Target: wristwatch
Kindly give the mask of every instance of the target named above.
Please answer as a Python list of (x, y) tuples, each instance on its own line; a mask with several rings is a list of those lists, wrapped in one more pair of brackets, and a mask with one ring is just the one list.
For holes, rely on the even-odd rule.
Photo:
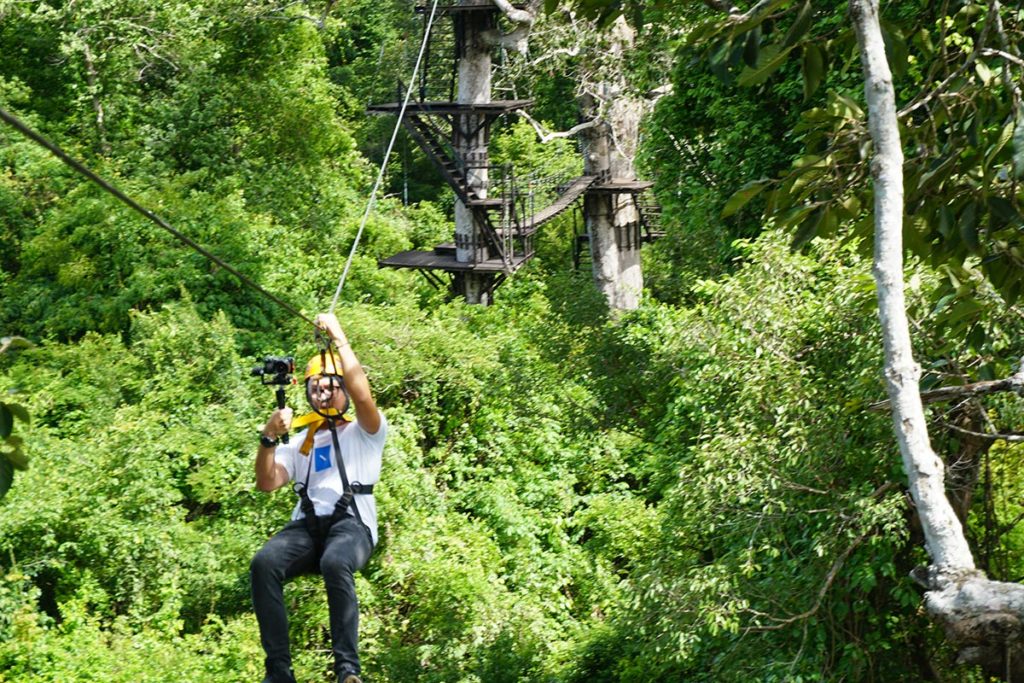
[(275, 447), (279, 444), (280, 440), (279, 438), (273, 438), (269, 437), (265, 434), (261, 433), (260, 436), (260, 443), (263, 447), (270, 448)]

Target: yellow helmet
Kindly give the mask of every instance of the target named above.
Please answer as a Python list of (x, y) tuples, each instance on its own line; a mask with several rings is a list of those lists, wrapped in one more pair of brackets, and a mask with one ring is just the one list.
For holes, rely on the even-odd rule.
[(340, 359), (332, 351), (328, 351), (323, 354), (318, 353), (311, 357), (306, 367), (304, 378), (306, 380), (314, 376), (323, 375), (332, 375), (343, 376), (343, 372)]

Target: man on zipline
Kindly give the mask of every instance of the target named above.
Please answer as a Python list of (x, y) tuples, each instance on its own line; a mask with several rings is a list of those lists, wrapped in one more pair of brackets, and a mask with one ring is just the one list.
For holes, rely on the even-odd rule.
[[(385, 416), (378, 410), (366, 376), (334, 314), (319, 314), (316, 325), (328, 334), (333, 345), (311, 359), (305, 371), (306, 396), (315, 413), (300, 419), (310, 426), (284, 445), (278, 442), (293, 424), (290, 408), (275, 409), (263, 429), (255, 463), (257, 489), (271, 492), (292, 481), (300, 498), (287, 525), (264, 545), (251, 562), (252, 597), (266, 656), (266, 683), (293, 683), (287, 616), (283, 598), (283, 583), (299, 575), (321, 572), (327, 589), (332, 644), (338, 683), (361, 683), (358, 653), (358, 606), (353, 575), (366, 564), (377, 541), (377, 515), (372, 489), (379, 477), (387, 428)], [(355, 409), (355, 421), (343, 416), (351, 401)]]

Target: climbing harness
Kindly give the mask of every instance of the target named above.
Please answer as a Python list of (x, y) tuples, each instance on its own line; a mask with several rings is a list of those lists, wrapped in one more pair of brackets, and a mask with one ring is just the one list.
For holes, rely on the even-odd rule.
[[(315, 565), (318, 569), (330, 528), (337, 522), (350, 514), (361, 524), (365, 526), (355, 502), (355, 495), (371, 495), (375, 484), (363, 484), (359, 482), (349, 482), (337, 433), (337, 418), (333, 417), (326, 420), (332, 439), (333, 451), (342, 482), (342, 494), (329, 515), (317, 515), (314, 504), (308, 494), (308, 489), (312, 466), (313, 458), (308, 457), (307, 470), (304, 482), (294, 484), (293, 489), (300, 498), (300, 508), (303, 513), (306, 529), (314, 543)], [(309, 435), (313, 435), (319, 429), (319, 425), (309, 429)], [(306, 441), (311, 444), (312, 440), (308, 435)]]

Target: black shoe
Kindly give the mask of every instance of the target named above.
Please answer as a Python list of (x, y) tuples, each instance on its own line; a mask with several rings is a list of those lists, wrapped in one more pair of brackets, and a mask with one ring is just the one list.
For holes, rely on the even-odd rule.
[(291, 668), (288, 669), (280, 670), (269, 671), (261, 683), (297, 683)]

